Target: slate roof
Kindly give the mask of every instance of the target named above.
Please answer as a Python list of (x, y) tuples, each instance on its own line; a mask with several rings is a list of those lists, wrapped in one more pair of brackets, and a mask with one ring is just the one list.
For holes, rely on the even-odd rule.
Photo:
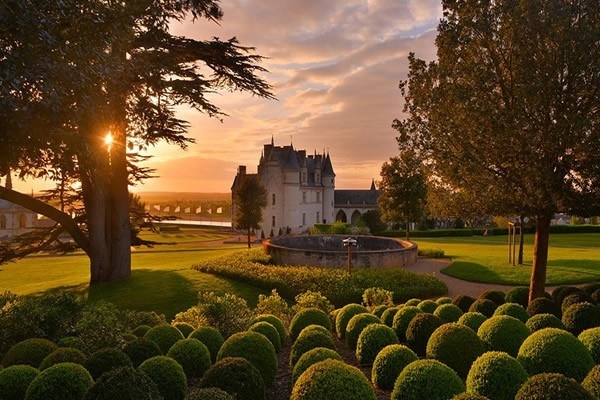
[(380, 191), (378, 190), (337, 190), (337, 188), (334, 192), (334, 201), (335, 205), (361, 205), (365, 204), (372, 205), (377, 205), (377, 198), (379, 197)]

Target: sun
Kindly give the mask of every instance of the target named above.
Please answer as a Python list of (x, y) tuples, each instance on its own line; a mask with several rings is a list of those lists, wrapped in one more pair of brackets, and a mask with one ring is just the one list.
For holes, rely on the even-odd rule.
[(108, 146), (112, 145), (113, 141), (113, 137), (111, 133), (109, 133), (105, 136), (104, 141), (104, 143)]

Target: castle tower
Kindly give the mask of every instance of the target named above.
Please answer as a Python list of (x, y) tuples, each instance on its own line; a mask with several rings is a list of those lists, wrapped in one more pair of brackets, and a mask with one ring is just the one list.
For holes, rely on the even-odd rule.
[(334, 203), (335, 181), (335, 174), (332, 165), (329, 153), (323, 155), (324, 159), (321, 172), (322, 177), (321, 181), (323, 186), (323, 218), (326, 223), (330, 223), (335, 222)]

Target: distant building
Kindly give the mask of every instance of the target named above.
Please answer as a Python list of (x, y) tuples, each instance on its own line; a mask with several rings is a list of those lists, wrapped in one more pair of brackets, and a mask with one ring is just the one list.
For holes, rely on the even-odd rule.
[(331, 223), (338, 220), (356, 223), (362, 214), (368, 210), (377, 208), (376, 200), (379, 192), (372, 186), (371, 190), (335, 190), (335, 175), (329, 153), (307, 155), (306, 150), (297, 150), (292, 146), (275, 146), (272, 138), (271, 143), (264, 146), (256, 174), (248, 174), (246, 166), (240, 166), (232, 186), (232, 220), (235, 226), (236, 213), (235, 192), (242, 180), (248, 176), (258, 176), (267, 191), (267, 205), (263, 212), (262, 230), (267, 237), (272, 231), (275, 236), (280, 232), (303, 233), (316, 223)]
[[(0, 241), (8, 240), (14, 236), (24, 233), (37, 226), (37, 214), (23, 207), (4, 200), (0, 199)], [(4, 186), (7, 188), (12, 189), (12, 182), (9, 172)]]

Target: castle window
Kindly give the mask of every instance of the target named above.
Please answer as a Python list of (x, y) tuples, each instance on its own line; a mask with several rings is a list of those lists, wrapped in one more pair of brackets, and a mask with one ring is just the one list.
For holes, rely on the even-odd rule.
[(276, 203), (276, 196), (274, 192), (272, 195), (272, 205), (275, 205)]
[(27, 224), (26, 216), (22, 214), (20, 215), (19, 216), (19, 228), (25, 228)]
[(302, 224), (303, 226), (306, 225), (306, 213), (303, 213), (302, 216)]
[(306, 183), (306, 172), (302, 172), (302, 182), (305, 183)]
[(276, 221), (276, 220), (275, 216), (272, 216), (272, 226), (275, 227)]
[(7, 229), (7, 219), (5, 215), (0, 215), (0, 229)]
[(315, 179), (316, 183), (319, 183), (320, 181), (320, 175), (319, 173), (315, 173)]
[(319, 204), (320, 200), (320, 194), (322, 193), (318, 192), (317, 193), (317, 201)]
[(307, 201), (307, 195), (305, 191), (304, 191), (302, 195), (303, 195), (303, 203), (306, 203)]
[(316, 215), (316, 222), (319, 223), (320, 223), (320, 212), (317, 212)]

